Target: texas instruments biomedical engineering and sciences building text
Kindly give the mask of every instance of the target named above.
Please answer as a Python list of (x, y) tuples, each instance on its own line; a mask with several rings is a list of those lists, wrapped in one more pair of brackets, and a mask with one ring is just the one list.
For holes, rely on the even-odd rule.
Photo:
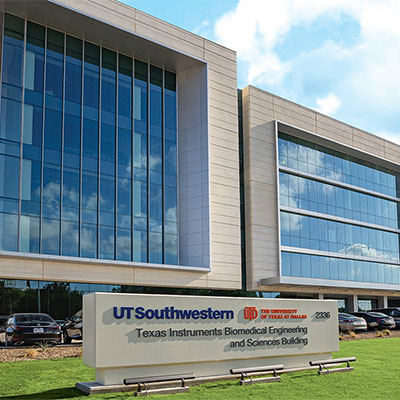
[(96, 291), (125, 292), (258, 295), (264, 297), (338, 299), (339, 309), (351, 310), (400, 305), (399, 200), (400, 146), (252, 86), (237, 91), (236, 52), (113, 0), (49, 0), (23, 1), (1, 0), (0, 225), (0, 316), (23, 311), (41, 311), (62, 319), (81, 309), (82, 294)]

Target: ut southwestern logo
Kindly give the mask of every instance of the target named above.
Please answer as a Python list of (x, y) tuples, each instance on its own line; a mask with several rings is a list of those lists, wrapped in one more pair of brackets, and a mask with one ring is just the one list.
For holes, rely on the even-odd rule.
[(137, 307), (119, 307), (113, 306), (113, 315), (115, 319), (124, 319), (122, 318), (130, 319), (134, 318), (139, 320), (148, 319), (186, 320), (190, 319), (197, 320), (199, 319), (204, 320), (229, 320), (234, 319), (234, 310), (222, 310), (209, 307), (205, 309), (179, 309), (172, 306), (161, 308), (146, 308), (141, 306)]

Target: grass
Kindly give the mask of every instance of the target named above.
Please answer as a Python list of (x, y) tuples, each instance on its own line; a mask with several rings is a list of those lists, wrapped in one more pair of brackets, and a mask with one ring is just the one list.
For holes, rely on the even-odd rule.
[[(346, 341), (340, 343), (340, 351), (334, 354), (334, 357), (356, 356), (358, 362), (354, 363), (355, 371), (348, 373), (342, 373), (323, 376), (318, 376), (316, 371), (309, 371), (283, 375), (281, 383), (263, 384), (240, 387), (236, 381), (208, 384), (192, 387), (189, 393), (185, 394), (160, 396), (147, 396), (154, 399), (197, 400), (211, 399), (216, 400), (251, 400), (283, 399), (288, 400), (310, 399), (339, 400), (353, 399), (396, 400), (400, 399), (400, 386), (398, 382), (400, 374), (400, 338), (386, 338), (382, 339)], [(36, 400), (59, 399), (88, 399), (73, 387), (77, 381), (94, 381), (94, 370), (83, 365), (81, 359), (72, 358), (56, 360), (38, 360), (0, 364), (0, 399)], [(127, 399), (133, 397), (133, 393), (119, 394), (95, 395), (93, 399)]]

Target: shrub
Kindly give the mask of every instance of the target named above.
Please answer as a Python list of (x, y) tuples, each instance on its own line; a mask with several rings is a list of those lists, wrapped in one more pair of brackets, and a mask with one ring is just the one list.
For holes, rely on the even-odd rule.
[(37, 350), (35, 349), (28, 349), (25, 354), (25, 358), (34, 358), (38, 357), (39, 354)]

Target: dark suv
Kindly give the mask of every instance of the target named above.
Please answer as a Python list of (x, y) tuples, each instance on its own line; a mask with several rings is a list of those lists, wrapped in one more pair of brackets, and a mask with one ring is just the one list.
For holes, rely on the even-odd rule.
[(370, 311), (376, 312), (380, 312), (389, 316), (393, 317), (393, 318), (395, 321), (396, 325), (396, 329), (400, 329), (400, 307), (388, 307), (386, 308), (374, 309)]
[(21, 344), (34, 344), (40, 342), (51, 342), (56, 344), (61, 342), (61, 331), (60, 327), (49, 315), (41, 313), (17, 313), (11, 315), (6, 323), (5, 332), (5, 345), (7, 346)]
[(82, 310), (80, 310), (69, 319), (67, 321), (62, 327), (63, 338), (63, 342), (69, 344), (73, 340), (82, 340), (83, 317)]

